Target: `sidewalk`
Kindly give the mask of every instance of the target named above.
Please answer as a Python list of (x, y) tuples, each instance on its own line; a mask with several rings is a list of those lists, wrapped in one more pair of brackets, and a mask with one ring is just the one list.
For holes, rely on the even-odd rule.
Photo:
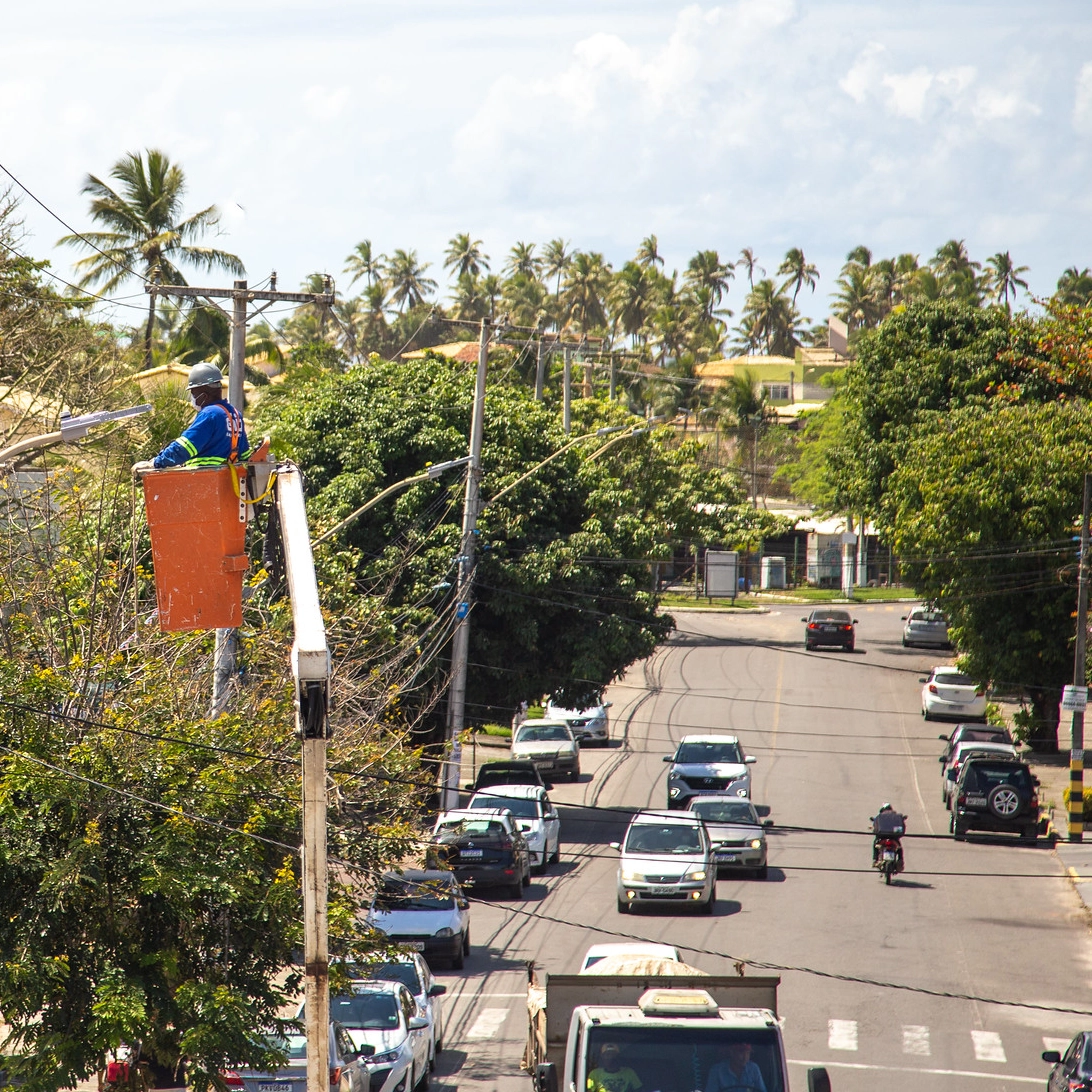
[[(1055, 846), (1055, 853), (1061, 862), (1085, 908), (1092, 910), (1092, 844), (1085, 842), (1078, 844), (1062, 841), (1058, 841)], [(1092, 833), (1085, 836), (1092, 837)]]

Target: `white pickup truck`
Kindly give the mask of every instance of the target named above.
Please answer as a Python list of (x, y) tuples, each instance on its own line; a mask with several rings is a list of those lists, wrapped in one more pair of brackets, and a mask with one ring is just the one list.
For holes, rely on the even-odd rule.
[[(643, 1092), (716, 1092), (720, 1087), (747, 1092), (789, 1092), (786, 1058), (776, 1007), (778, 977), (711, 976), (679, 964), (670, 974), (549, 975), (541, 985), (533, 977), (529, 989), (529, 1037), (523, 1065), (531, 1074), (536, 1092), (609, 1092), (616, 1088), (640, 1087)], [(831, 1092), (826, 1069), (810, 1069), (807, 1076), (807, 1092)], [(629, 1068), (640, 1082), (638, 1087), (622, 1070)]]

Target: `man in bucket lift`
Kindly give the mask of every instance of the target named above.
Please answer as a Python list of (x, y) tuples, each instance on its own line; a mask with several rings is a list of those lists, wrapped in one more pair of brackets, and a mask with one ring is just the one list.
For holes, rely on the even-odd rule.
[(199, 409), (195, 419), (179, 438), (171, 442), (152, 460), (135, 463), (133, 470), (138, 473), (153, 469), (162, 469), (180, 466), (195, 467), (219, 466), (240, 461), (249, 450), (242, 415), (222, 397), (223, 374), (216, 365), (207, 362), (194, 365), (189, 374), (188, 389), (192, 402)]

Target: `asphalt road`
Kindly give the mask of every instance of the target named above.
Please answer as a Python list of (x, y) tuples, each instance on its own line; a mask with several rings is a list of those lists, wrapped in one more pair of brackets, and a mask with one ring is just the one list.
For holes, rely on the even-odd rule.
[[(611, 690), (613, 746), (583, 751), (583, 782), (552, 791), (563, 815), (561, 864), (535, 880), (522, 903), (489, 898), (473, 907), (473, 952), (463, 973), (440, 975), (448, 987), (446, 1047), (433, 1086), (467, 1092), (527, 1092), (530, 1083), (519, 1067), (526, 1033), (526, 961), (550, 972), (573, 972), (588, 945), (626, 935), (676, 944), (689, 962), (712, 973), (731, 973), (737, 959), (783, 965), (779, 1000), (794, 1092), (803, 1092), (806, 1065), (827, 1065), (836, 1090), (902, 1092), (1044, 1088), (1048, 1067), (1039, 1057), (1092, 1023), (1092, 1017), (1037, 1009), (1033, 1006), (1092, 1010), (1092, 937), (1081, 906), (1046, 839), (1033, 849), (1001, 836), (957, 844), (947, 837), (948, 815), (940, 800), (938, 726), (920, 718), (920, 677), (939, 655), (900, 647), (900, 605), (860, 606), (856, 653), (803, 652), (799, 606), (766, 614), (718, 614), (677, 611), (674, 638)], [(625, 813), (593, 809), (664, 807), (665, 756), (688, 731), (734, 731), (758, 761), (752, 768), (754, 797), (780, 825), (818, 829), (772, 833), (768, 880), (721, 879), (713, 919), (665, 911), (620, 916), (615, 907), (616, 854), (607, 844), (622, 831)], [(889, 888), (871, 868), (868, 820), (883, 799), (908, 815), (908, 833), (943, 836), (905, 839), (907, 871)]]

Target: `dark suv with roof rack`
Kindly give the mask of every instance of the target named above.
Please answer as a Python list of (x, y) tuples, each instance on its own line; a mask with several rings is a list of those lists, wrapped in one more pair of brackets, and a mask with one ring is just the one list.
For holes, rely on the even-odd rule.
[(952, 794), (950, 830), (956, 840), (961, 840), (969, 830), (1020, 834), (1025, 841), (1036, 841), (1040, 825), (1038, 791), (1038, 782), (1025, 762), (1001, 758), (970, 757), (964, 763)]

